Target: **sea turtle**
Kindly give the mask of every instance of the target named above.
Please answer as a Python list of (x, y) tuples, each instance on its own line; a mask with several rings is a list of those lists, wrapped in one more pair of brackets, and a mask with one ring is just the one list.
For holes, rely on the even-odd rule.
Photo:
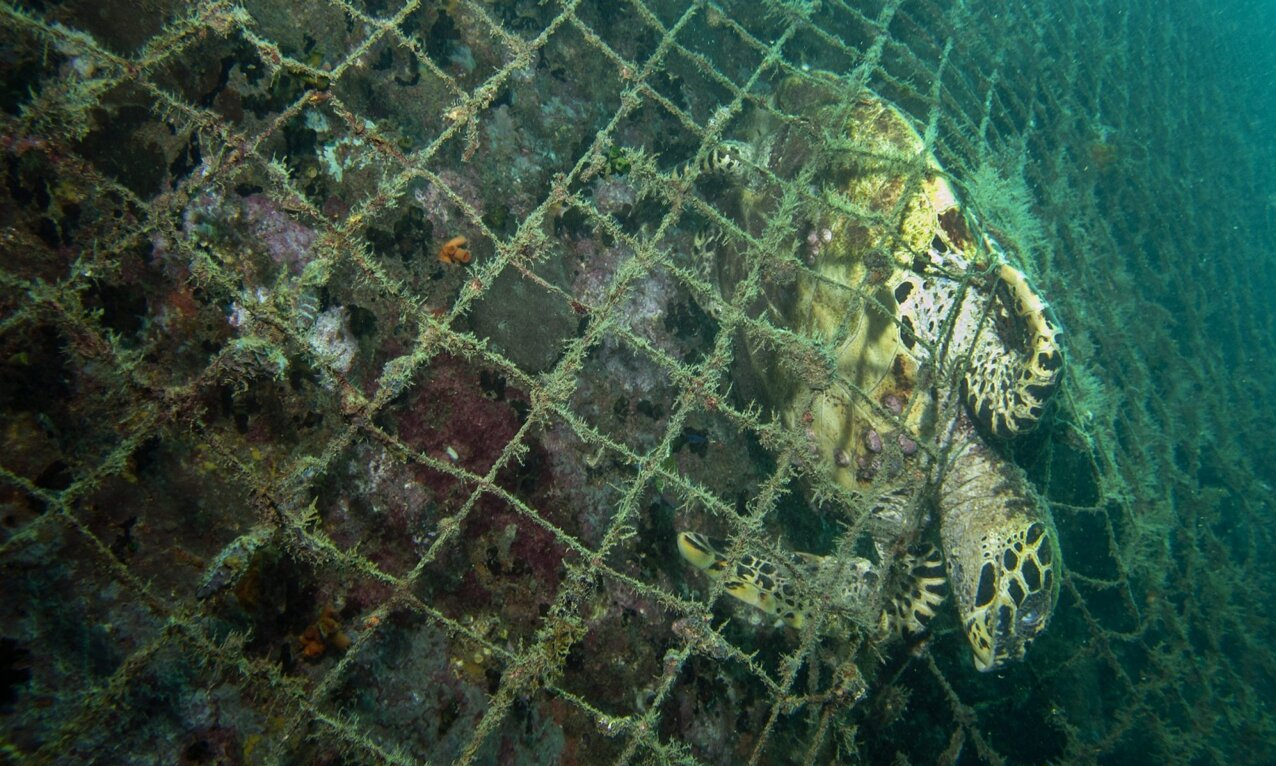
[[(824, 75), (802, 75), (776, 88), (776, 113), (790, 116), (754, 131), (765, 139), (713, 152), (706, 165), (752, 181), (736, 185), (740, 226), (763, 240), (778, 216), (793, 216), (797, 253), (807, 264), (786, 280), (778, 263), (762, 264), (766, 280), (750, 274), (760, 258), (718, 236), (702, 238), (720, 294), (773, 327), (772, 336), (791, 332), (793, 343), (741, 343), (756, 396), (810, 442), (813, 471), (827, 471), (867, 517), (873, 548), (827, 557), (746, 553), (729, 562), (725, 547), (695, 532), (682, 532), (677, 540), (684, 559), (713, 576), (724, 578), (727, 592), (800, 628), (811, 608), (793, 582), (836, 567), (842, 587), (824, 590), (824, 601), (862, 615), (855, 621), (887, 633), (918, 632), (943, 598), (940, 556), (925, 542), (936, 537), (977, 670), (988, 671), (1022, 657), (1027, 646), (1046, 626), (1058, 598), (1060, 558), (1057, 537), (1047, 506), (1033, 491), (1022, 471), (999, 453), (1000, 444), (1035, 427), (1057, 385), (1063, 362), (1059, 336), (1046, 305), (990, 232), (964, 206), (916, 128), (898, 108), (867, 90), (848, 100), (844, 83)], [(810, 372), (813, 340), (836, 362), (830, 380)], [(778, 178), (792, 182), (785, 196), (764, 192)], [(737, 293), (764, 284), (751, 296)]]

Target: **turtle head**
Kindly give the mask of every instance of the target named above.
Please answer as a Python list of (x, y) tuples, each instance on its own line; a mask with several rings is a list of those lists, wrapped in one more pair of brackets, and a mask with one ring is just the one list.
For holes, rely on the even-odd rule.
[(1059, 559), (1055, 535), (1044, 521), (1035, 520), (1006, 537), (1000, 546), (992, 547), (980, 567), (977, 578), (969, 578), (966, 586), (975, 592), (963, 594), (962, 603), (970, 605), (963, 617), (963, 625), (972, 649), (975, 667), (981, 672), (997, 669), (1008, 663), (1022, 658), (1033, 639), (1045, 629), (1058, 598), (1059, 579), (1054, 567)]

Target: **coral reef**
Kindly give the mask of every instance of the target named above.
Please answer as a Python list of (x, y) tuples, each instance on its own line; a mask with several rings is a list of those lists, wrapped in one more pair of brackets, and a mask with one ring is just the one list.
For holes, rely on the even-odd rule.
[[(1136, 1), (1121, 18), (1068, 2), (1043, 17), (1035, 8), (934, 3), (682, 2), (149, 2), (3, 2), (0, 13), (0, 606), (0, 749), (10, 762), (114, 764), (1048, 762), (1272, 762), (1276, 673), (1269, 649), (1272, 527), (1272, 412), (1258, 392), (1272, 390), (1271, 275), (1258, 265), (1273, 222), (1262, 169), (1270, 164), (1236, 95), (1260, 102), (1262, 77), (1236, 77), (1233, 90), (1202, 74), (1238, 66), (1216, 32), (1223, 14)], [(928, 639), (886, 654), (857, 632), (831, 637), (774, 625), (700, 580), (678, 560), (677, 528), (828, 555), (875, 499), (820, 484), (805, 429), (784, 427), (750, 387), (739, 360), (758, 349), (787, 349), (798, 374), (830, 386), (826, 350), (794, 338), (767, 303), (836, 246), (831, 218), (866, 214), (835, 190), (857, 167), (831, 129), (780, 96), (780, 82), (836, 72), (850, 100), (864, 87), (910, 114), (961, 194), (1046, 295), (1066, 332), (1069, 374), (1043, 429), (1019, 443), (992, 446), (1026, 471), (1057, 517), (1067, 566), (1057, 619), (1024, 666), (976, 677), (961, 651), (956, 616), (942, 610)], [(935, 445), (880, 428), (856, 442), (869, 455), (927, 459)], [(830, 146), (829, 154), (776, 155), (767, 138), (780, 124)], [(720, 294), (705, 244), (741, 254), (740, 290)], [(730, 187), (770, 206), (749, 216), (727, 202)], [(852, 288), (858, 301), (891, 301), (873, 290), (882, 268)], [(870, 472), (849, 449), (821, 458)], [(904, 403), (882, 399), (882, 418), (899, 416)]]

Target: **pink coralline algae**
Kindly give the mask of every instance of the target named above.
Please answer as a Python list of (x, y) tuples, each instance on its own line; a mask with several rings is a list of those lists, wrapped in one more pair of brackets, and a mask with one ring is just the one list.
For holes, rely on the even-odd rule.
[[(265, 194), (253, 194), (243, 197), (207, 192), (193, 198), (184, 212), (183, 230), (186, 236), (197, 245), (225, 249), (254, 256), (251, 260), (263, 267), (268, 263), (284, 267), (294, 276), (299, 275), (313, 257), (312, 249), (317, 237), (313, 230), (291, 216)], [(161, 238), (155, 241), (156, 258), (172, 257), (172, 245)]]
[(293, 275), (299, 275), (312, 256), (310, 251), (317, 236), (312, 230), (296, 221), (283, 212), (272, 200), (262, 194), (253, 194), (243, 199), (243, 204), (248, 233), (256, 241), (260, 243), (275, 262), (287, 266)]

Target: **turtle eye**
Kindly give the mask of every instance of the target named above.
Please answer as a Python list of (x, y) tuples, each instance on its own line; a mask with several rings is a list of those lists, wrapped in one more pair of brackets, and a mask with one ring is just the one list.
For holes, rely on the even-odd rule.
[(1019, 619), (1020, 624), (1025, 627), (1031, 627), (1036, 625), (1042, 620), (1042, 613), (1035, 609), (1026, 609), (1020, 614)]

